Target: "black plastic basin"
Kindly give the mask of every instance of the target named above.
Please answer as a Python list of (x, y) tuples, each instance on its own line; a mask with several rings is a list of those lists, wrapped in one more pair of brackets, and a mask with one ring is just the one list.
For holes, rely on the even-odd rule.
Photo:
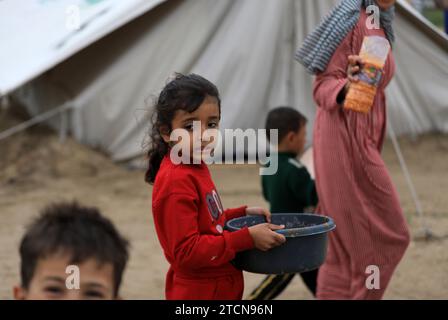
[[(328, 236), (328, 232), (332, 230), (336, 227), (332, 218), (320, 215), (296, 213), (290, 213), (286, 214), (272, 214), (271, 223), (280, 225), (284, 223), (285, 229), (275, 231), (282, 234), (286, 237), (286, 242), (282, 245), (265, 252), (257, 249), (250, 250), (238, 253), (232, 263), (239, 269), (254, 273), (269, 274), (299, 273), (315, 269), (322, 265), (325, 260), (327, 250)], [(245, 216), (228, 221), (225, 228), (230, 231), (236, 231), (247, 226), (249, 227), (258, 224), (267, 222), (263, 216)]]

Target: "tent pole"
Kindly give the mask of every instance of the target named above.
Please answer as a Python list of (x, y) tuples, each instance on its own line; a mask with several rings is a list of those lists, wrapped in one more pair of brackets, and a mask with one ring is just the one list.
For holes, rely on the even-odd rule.
[(10, 106), (11, 105), (9, 96), (7, 95), (5, 95), (0, 97), (0, 109), (5, 110), (7, 110)]
[[(22, 131), (23, 131), (32, 126), (45, 121), (61, 113), (64, 113), (72, 108), (72, 103), (69, 101), (56, 108), (50, 110), (46, 112), (40, 114), (28, 120), (10, 128), (0, 133), (0, 140), (2, 140)], [(65, 124), (60, 124), (64, 131)], [(65, 133), (60, 133), (61, 139)], [(66, 120), (61, 120), (64, 121)]]
[(433, 233), (431, 231), (427, 226), (425, 217), (423, 213), (422, 207), (410, 175), (407, 165), (405, 161), (399, 144), (397, 138), (390, 121), (388, 122), (389, 135), (391, 139), (396, 153), (400, 164), (400, 166), (406, 179), (407, 184), (410, 190), (417, 213), (420, 218), (421, 225), (423, 233), (423, 237), (427, 240), (433, 237)]
[[(59, 136), (59, 141), (62, 145), (66, 140), (67, 136), (68, 124), (68, 112), (60, 112), (60, 117)], [(69, 110), (64, 110), (67, 111)]]

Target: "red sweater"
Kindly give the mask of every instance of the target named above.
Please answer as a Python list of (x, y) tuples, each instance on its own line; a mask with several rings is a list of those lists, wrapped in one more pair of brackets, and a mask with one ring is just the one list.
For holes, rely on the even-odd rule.
[(173, 271), (178, 274), (190, 277), (212, 277), (233, 274), (241, 271), (236, 269), (230, 262), (237, 252), (252, 249), (254, 244), (247, 227), (235, 232), (223, 231), (226, 221), (241, 216), (245, 215), (246, 206), (234, 209), (223, 210), (222, 204), (213, 182), (206, 164), (195, 165), (173, 164), (167, 154), (162, 162), (154, 184), (152, 199), (152, 207), (156, 231), (165, 255)]

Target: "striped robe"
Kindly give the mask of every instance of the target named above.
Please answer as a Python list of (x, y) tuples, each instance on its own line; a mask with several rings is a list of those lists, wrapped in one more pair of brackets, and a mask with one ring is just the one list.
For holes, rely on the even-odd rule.
[[(385, 37), (384, 30), (367, 29), (366, 24), (367, 13), (362, 11), (358, 22), (336, 50), (324, 72), (317, 74), (313, 87), (313, 95), (318, 108), (313, 132), (314, 140), (314, 162), (316, 173), (316, 185), (320, 202), (316, 211), (322, 214), (328, 215), (334, 219), (337, 227), (330, 235), (328, 253), (326, 261), (319, 271), (317, 294), (318, 299), (381, 299), (394, 271), (409, 243), (409, 234), (396, 191), (380, 154), (386, 130), (386, 106), (384, 89), (393, 76), (395, 65), (391, 52), (388, 58), (372, 109), (368, 115), (345, 110), (336, 101), (337, 95), (346, 83), (347, 56), (359, 53), (364, 35), (377, 35)], [(379, 289), (369, 289), (365, 282), (370, 283), (370, 268), (373, 264), (379, 271)]]

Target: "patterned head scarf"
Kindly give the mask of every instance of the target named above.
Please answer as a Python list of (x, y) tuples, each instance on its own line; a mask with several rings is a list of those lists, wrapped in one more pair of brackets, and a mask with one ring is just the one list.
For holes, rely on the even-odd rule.
[[(309, 73), (314, 74), (325, 70), (334, 52), (346, 36), (354, 27), (359, 19), (361, 10), (371, 5), (376, 5), (375, 0), (342, 0), (321, 22), (315, 30), (305, 38), (304, 42), (296, 53), (295, 57), (306, 69)], [(380, 26), (384, 29), (386, 36), (392, 44), (395, 39), (392, 24), (395, 14), (395, 8), (393, 6), (387, 10), (380, 10)]]

